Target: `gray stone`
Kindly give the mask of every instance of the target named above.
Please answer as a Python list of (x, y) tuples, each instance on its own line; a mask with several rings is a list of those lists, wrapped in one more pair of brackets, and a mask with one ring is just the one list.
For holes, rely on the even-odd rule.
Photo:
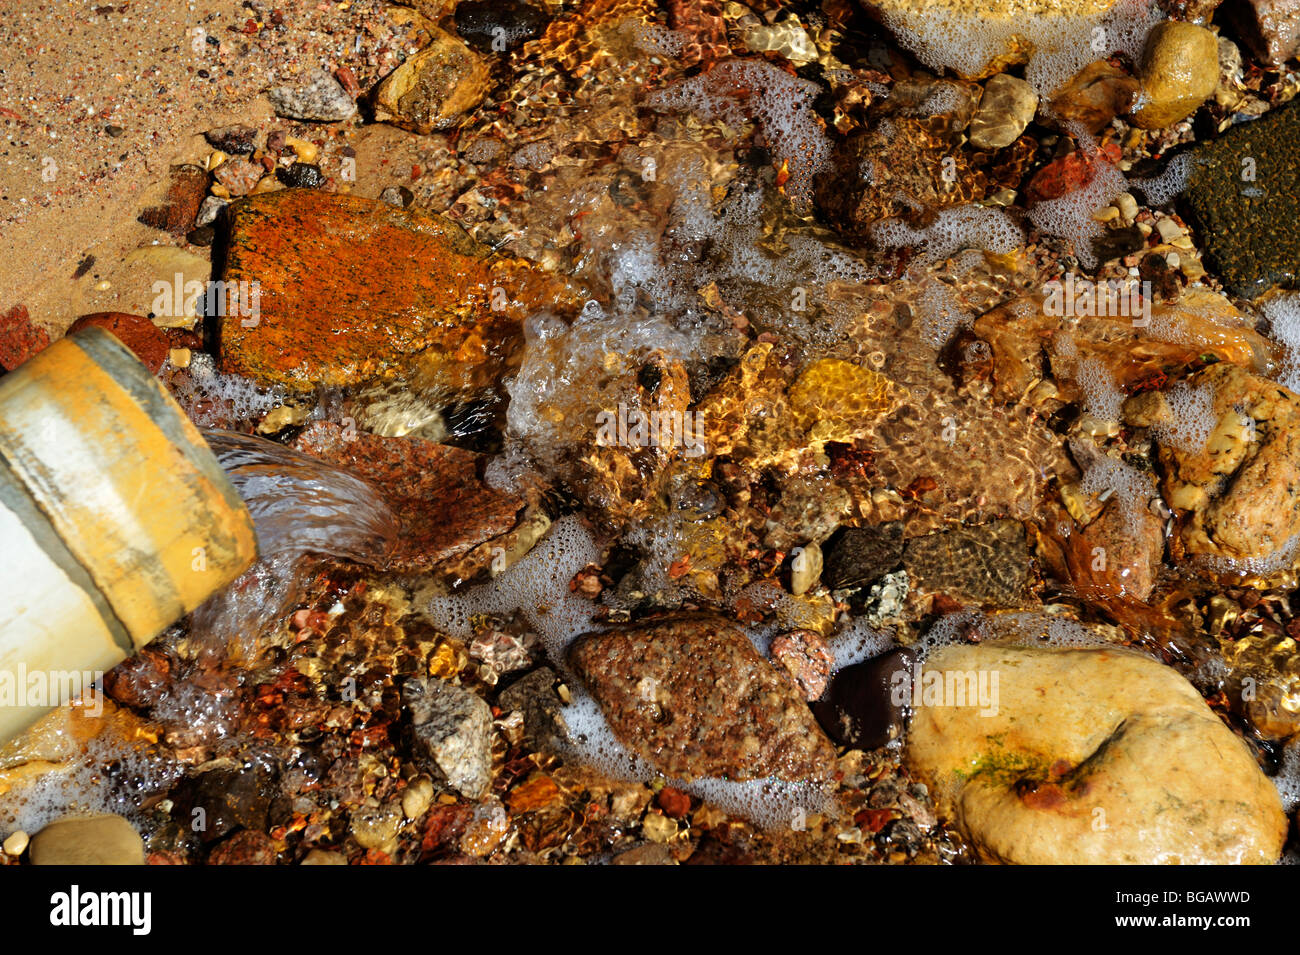
[(472, 692), (437, 679), (413, 678), (405, 683), (402, 690), (403, 700), (409, 711), (418, 748), (447, 783), (467, 798), (478, 799), (485, 794), (492, 779), (491, 752), (492, 713), (487, 704)]
[(277, 114), (286, 118), (325, 122), (331, 122), (349, 119), (357, 113), (356, 104), (334, 77), (322, 69), (317, 68), (307, 73), (298, 84), (277, 86), (268, 91), (268, 97)]
[(987, 81), (980, 104), (971, 121), (969, 132), (971, 144), (982, 149), (1001, 149), (1015, 141), (1033, 118), (1037, 109), (1038, 97), (1033, 87), (1026, 81), (1006, 74), (998, 74)]

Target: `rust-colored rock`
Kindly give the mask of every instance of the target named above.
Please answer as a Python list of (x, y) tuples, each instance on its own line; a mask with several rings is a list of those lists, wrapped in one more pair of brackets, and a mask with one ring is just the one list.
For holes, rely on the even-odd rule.
[(758, 653), (749, 640), (725, 618), (703, 614), (678, 617), (580, 638), (571, 649), (568, 658), (602, 708), (616, 736), (629, 749), (672, 778), (723, 777), (738, 781), (774, 776), (791, 781), (828, 778), (834, 767), (834, 750), (797, 691)]
[(462, 557), (478, 546), (512, 530), (529, 502), (525, 498), (488, 488), (479, 477), (480, 454), (414, 437), (383, 437), (346, 430), (333, 422), (313, 422), (297, 439), (296, 449), (352, 471), (379, 489), (399, 520), (398, 542), (389, 562), (396, 569), (417, 570)]
[(1092, 155), (1083, 150), (1076, 150), (1045, 165), (1033, 176), (1025, 190), (1025, 198), (1030, 204), (1062, 197), (1084, 187), (1096, 177), (1099, 162), (1118, 162), (1122, 153), (1116, 144), (1107, 143)]
[(102, 328), (112, 334), (128, 347), (153, 374), (158, 374), (168, 356), (170, 345), (166, 332), (157, 326), (147, 317), (127, 313), (101, 312), (81, 316), (68, 329), (69, 334), (91, 326)]
[(227, 283), (255, 282), (260, 290), (260, 313), (254, 317), (226, 317), (221, 330), (221, 368), (298, 392), (420, 373), (424, 387), (452, 392), (490, 385), (509, 364), (518, 343), (521, 316), (541, 301), (553, 307), (563, 288), (526, 263), (494, 257), (448, 220), (373, 200), (309, 190), (291, 189), (248, 197), (228, 207), (231, 234), (223, 278)]
[(12, 371), (28, 359), (49, 345), (50, 341), (48, 332), (42, 327), (32, 322), (27, 307), (19, 305), (0, 315), (0, 367), (7, 371)]
[(148, 226), (162, 230), (176, 236), (183, 235), (193, 227), (199, 208), (206, 194), (208, 186), (208, 173), (198, 165), (184, 164), (171, 167), (167, 194), (161, 203), (147, 208), (141, 213), (138, 221)]

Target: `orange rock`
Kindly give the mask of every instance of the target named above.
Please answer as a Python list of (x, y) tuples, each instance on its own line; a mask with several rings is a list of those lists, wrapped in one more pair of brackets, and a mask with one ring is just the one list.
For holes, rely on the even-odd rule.
[(495, 257), (450, 221), (412, 209), (400, 209), (378, 201), (311, 190), (288, 190), (251, 196), (229, 206), (230, 241), (222, 278), (228, 283), (253, 282), (260, 298), (254, 315), (229, 315), (221, 321), (221, 368), (296, 391), (308, 391), (317, 385), (340, 386), (419, 373), (423, 385), (453, 391), (490, 385), (510, 365), (519, 340), (521, 317), (540, 303), (563, 308), (569, 301), (563, 286), (525, 262)]

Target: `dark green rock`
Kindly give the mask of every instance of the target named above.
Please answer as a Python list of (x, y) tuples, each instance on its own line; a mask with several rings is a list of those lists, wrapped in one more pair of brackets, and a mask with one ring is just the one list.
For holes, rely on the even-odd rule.
[(1017, 520), (1006, 519), (971, 527), (959, 527), (908, 540), (903, 561), (914, 591), (928, 594), (941, 593), (963, 603), (1008, 608), (1023, 606), (1030, 596), (1030, 556), (1023, 526)]
[(823, 579), (828, 587), (833, 590), (869, 586), (898, 567), (903, 557), (903, 526), (899, 521), (878, 525), (846, 528), (832, 537), (825, 549)]
[(1252, 122), (1233, 127), (1218, 139), (1192, 150), (1193, 166), (1184, 199), (1210, 269), (1217, 273), (1230, 291), (1245, 298), (1254, 298), (1274, 288), (1295, 289), (1300, 268), (1300, 104), (1292, 104)]

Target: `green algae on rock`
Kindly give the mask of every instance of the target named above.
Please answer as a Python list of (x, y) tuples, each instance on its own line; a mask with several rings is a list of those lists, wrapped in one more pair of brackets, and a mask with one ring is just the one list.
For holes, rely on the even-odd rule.
[(1300, 262), (1300, 105), (1292, 104), (1260, 119), (1231, 129), (1218, 139), (1192, 151), (1192, 166), (1185, 198), (1205, 251), (1208, 265), (1217, 272), (1230, 292), (1251, 300), (1274, 288), (1295, 288)]
[(225, 315), (220, 326), (221, 369), (300, 392), (319, 386), (337, 387), (413, 374), (427, 387), (455, 391), (489, 385), (507, 365), (517, 344), (525, 305), (539, 298), (553, 307), (561, 287), (525, 262), (495, 257), (447, 219), (358, 197), (292, 189), (248, 197), (229, 206), (230, 238), (222, 279), (228, 287), (256, 287), (261, 295), (255, 315)]
[[(1288, 825), (1276, 791), (1257, 766), (1252, 752), (1207, 706), (1193, 686), (1173, 670), (1135, 652), (1119, 649), (1068, 649), (981, 645), (946, 647), (925, 660), (923, 674), (939, 674), (944, 691), (916, 706), (908, 743), (908, 761), (935, 794), (937, 810), (960, 826), (984, 861), (1025, 864), (1270, 864), (1279, 857)], [(956, 702), (954, 676), (988, 689), (980, 700)]]

